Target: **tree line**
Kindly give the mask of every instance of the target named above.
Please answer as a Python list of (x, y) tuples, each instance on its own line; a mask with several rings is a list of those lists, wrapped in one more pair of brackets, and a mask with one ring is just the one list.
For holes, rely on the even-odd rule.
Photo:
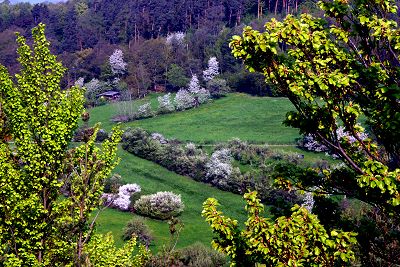
[[(11, 4), (8, 0), (0, 3), (0, 61), (14, 74), (18, 68), (14, 31), (29, 36), (31, 28), (41, 22), (47, 24), (47, 36), (52, 45), (52, 52), (58, 55), (68, 69), (63, 85), (70, 86), (80, 77), (84, 77), (86, 82), (94, 78), (101, 78), (108, 75), (107, 59), (115, 49), (122, 49), (128, 63), (128, 73), (123, 79), (134, 95), (139, 96), (158, 85), (174, 89), (179, 89), (167, 78), (168, 70), (176, 71), (178, 66), (183, 80), (188, 80), (194, 73), (199, 75), (210, 57), (217, 57), (220, 64), (221, 72), (226, 74), (225, 78), (233, 89), (258, 94), (265, 89), (262, 76), (248, 73), (231, 55), (227, 44), (230, 37), (239, 33), (246, 23), (261, 29), (267, 15), (277, 16), (288, 13), (299, 11), (301, 2), (297, 0), (272, 0), (266, 1), (256, 0), (199, 0), (150, 1), (136, 0), (121, 1), (87, 0), (72, 0), (64, 3), (34, 4), (25, 3)], [(165, 41), (167, 36), (175, 33), (185, 33), (185, 42), (183, 46), (168, 48)]]

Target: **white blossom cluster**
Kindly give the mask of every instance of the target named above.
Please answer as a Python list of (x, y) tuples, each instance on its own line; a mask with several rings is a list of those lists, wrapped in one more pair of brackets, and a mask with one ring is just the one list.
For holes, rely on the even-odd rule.
[(151, 136), (152, 139), (157, 141), (161, 144), (167, 144), (168, 142), (168, 141), (162, 134), (158, 133), (152, 133)]
[(94, 78), (93, 79), (84, 85), (84, 87), (85, 87), (87, 91), (94, 91), (99, 90), (102, 86), (102, 84), (98, 79)]
[(75, 84), (74, 85), (79, 87), (82, 88), (84, 84), (84, 78), (83, 77), (79, 77), (75, 82)]
[(103, 201), (104, 200), (103, 204), (107, 206), (109, 206), (124, 211), (128, 210), (131, 202), (130, 197), (134, 194), (141, 192), (141, 188), (139, 185), (135, 184), (127, 184), (120, 187), (119, 190), (118, 194), (106, 193), (105, 192), (102, 196)]
[[(303, 145), (306, 149), (310, 151), (321, 152), (326, 152), (330, 150), (323, 144), (317, 141), (313, 136), (309, 134), (304, 137), (303, 141)], [(346, 140), (350, 143), (354, 143), (358, 140), (348, 132), (347, 132), (343, 126), (340, 126), (336, 131), (337, 136), (339, 140)], [(360, 132), (362, 133), (358, 133), (358, 137), (362, 140), (368, 139), (368, 135), (364, 132)]]
[(200, 83), (198, 78), (197, 75), (193, 75), (188, 87), (188, 90), (192, 95), (195, 99), (197, 99), (198, 104), (202, 104), (208, 101), (211, 97), (210, 92), (200, 86)]
[(313, 136), (309, 134), (309, 135), (304, 136), (303, 141), (304, 146), (307, 150), (312, 151), (319, 152), (323, 152), (328, 151), (328, 149), (327, 147), (316, 140), (315, 140)]
[(176, 32), (172, 33), (169, 33), (166, 38), (166, 42), (167, 44), (173, 46), (171, 45), (184, 46), (185, 42), (185, 33), (181, 32)]
[(203, 77), (206, 82), (211, 80), (219, 74), (219, 64), (216, 57), (211, 57), (208, 62), (208, 67), (207, 69), (203, 71)]
[(175, 108), (173, 104), (171, 102), (171, 94), (169, 93), (158, 97), (159, 109), (160, 110), (164, 112), (171, 112), (175, 110)]
[[(357, 139), (352, 135), (348, 132), (344, 130), (346, 129), (342, 126), (340, 126), (337, 130), (336, 132), (339, 139), (339, 140), (344, 139), (351, 143), (353, 143), (357, 141)], [(368, 135), (364, 132), (359, 132), (357, 136), (360, 140), (364, 140), (368, 138)]]
[(109, 63), (111, 68), (111, 70), (114, 75), (118, 75), (126, 73), (125, 72), (127, 67), (127, 63), (125, 62), (123, 58), (123, 54), (122, 50), (118, 49), (116, 49), (110, 57), (109, 59)]
[(181, 195), (174, 194), (173, 192), (169, 192), (165, 191), (166, 192), (158, 192), (154, 194), (142, 196), (136, 201), (134, 205), (134, 209), (141, 214), (159, 218), (164, 219), (180, 214), (184, 209), (184, 205), (181, 199)]
[(231, 165), (232, 159), (231, 153), (229, 149), (222, 149), (214, 152), (211, 157), (209, 161), (206, 165), (207, 170), (206, 177), (210, 178), (214, 178), (216, 177), (224, 179), (228, 178), (231, 174), (233, 170), (232, 163)]
[(191, 108), (194, 106), (195, 106), (195, 99), (191, 93), (184, 89), (180, 89), (177, 93), (174, 100), (177, 110), (183, 110)]
[(193, 94), (197, 94), (200, 91), (201, 87), (199, 81), (199, 80), (196, 74), (194, 74), (191, 79), (189, 83), (188, 90), (189, 92)]
[(315, 202), (313, 197), (313, 193), (311, 192), (305, 192), (304, 196), (304, 200), (301, 206), (305, 208), (311, 213)]
[(151, 104), (150, 102), (144, 104), (140, 106), (139, 105), (138, 112), (138, 117), (148, 117), (152, 115)]

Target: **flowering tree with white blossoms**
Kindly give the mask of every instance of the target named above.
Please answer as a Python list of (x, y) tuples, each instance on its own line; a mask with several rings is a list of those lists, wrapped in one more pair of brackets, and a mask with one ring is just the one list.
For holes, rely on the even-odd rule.
[(157, 98), (159, 105), (159, 111), (163, 113), (166, 113), (174, 111), (175, 109), (174, 105), (171, 102), (171, 94), (169, 93), (162, 96), (160, 96)]
[(177, 110), (183, 110), (191, 108), (195, 106), (195, 99), (192, 94), (190, 94), (187, 90), (183, 89), (180, 89), (177, 93), (174, 100)]
[(127, 66), (127, 64), (124, 60), (123, 58), (123, 54), (122, 50), (118, 49), (117, 48), (109, 58), (109, 62), (111, 69), (112, 73), (117, 76), (125, 74)]
[(185, 33), (181, 32), (175, 32), (173, 33), (169, 33), (166, 38), (166, 42), (167, 44), (173, 46), (171, 45), (183, 46), (185, 43)]
[(207, 69), (203, 71), (203, 77), (206, 82), (213, 79), (215, 77), (219, 74), (219, 64), (216, 57), (211, 57), (208, 62), (208, 67)]
[(195, 105), (203, 104), (204, 103), (208, 101), (211, 97), (210, 92), (200, 86), (199, 80), (196, 74), (193, 75), (188, 87), (188, 91), (192, 94), (195, 100)]
[(101, 93), (102, 89), (104, 84), (97, 79), (95, 78), (92, 79), (92, 80), (87, 83), (86, 83), (82, 86), (86, 89), (85, 93), (85, 97), (87, 101), (87, 104), (91, 105), (95, 105), (96, 103), (96, 98), (99, 93)]
[(194, 74), (191, 79), (189, 83), (188, 91), (193, 94), (197, 94), (200, 91), (201, 87), (199, 81), (199, 80), (196, 74)]

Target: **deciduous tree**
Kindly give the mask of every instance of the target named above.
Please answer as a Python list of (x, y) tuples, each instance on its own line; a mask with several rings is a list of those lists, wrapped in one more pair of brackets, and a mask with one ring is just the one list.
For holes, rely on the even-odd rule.
[[(275, 85), (293, 104), (296, 110), (288, 113), (285, 124), (300, 129), (300, 133), (311, 134), (345, 162), (347, 167), (321, 170), (315, 168), (313, 176), (309, 169), (292, 176), (289, 169), (276, 177), (278, 185), (290, 189), (312, 190), (319, 195), (344, 195), (369, 204), (374, 215), (357, 223), (363, 227), (354, 228), (359, 230), (360, 259), (364, 265), (373, 264), (399, 264), (399, 260), (393, 255), (399, 255), (400, 247), (398, 241), (400, 220), (399, 216), (400, 198), (400, 62), (400, 30), (397, 23), (393, 20), (397, 13), (398, 8), (395, 1), (390, 0), (378, 1), (358, 1), (328, 0), (319, 2), (320, 7), (329, 19), (318, 18), (308, 14), (302, 14), (299, 18), (289, 15), (282, 21), (272, 20), (265, 25), (265, 32), (261, 33), (249, 27), (244, 28), (243, 37), (235, 36), (230, 44), (236, 57), (243, 59), (249, 70), (263, 73), (267, 81)], [(336, 133), (341, 125), (348, 134), (341, 136)], [(378, 225), (384, 225), (392, 230), (381, 233)], [(369, 138), (362, 137), (368, 131)]]
[[(15, 144), (0, 139), (0, 266), (57, 266), (70, 265), (81, 266), (95, 260), (90, 256), (96, 248), (105, 250), (104, 244), (107, 240), (95, 237), (91, 243), (95, 223), (90, 216), (101, 203), (100, 196), (103, 190), (103, 182), (109, 175), (116, 163), (116, 150), (122, 132), (116, 128), (109, 140), (105, 141), (100, 147), (95, 144), (96, 129), (87, 132), (85, 143), (77, 147), (69, 149), (70, 141), (78, 124), (78, 118), (82, 115), (84, 98), (82, 89), (77, 85), (62, 91), (59, 84), (65, 69), (50, 52), (49, 43), (44, 36), (44, 24), (32, 29), (33, 47), (28, 46), (24, 37), (18, 35), (17, 39), (19, 46), (18, 50), (21, 72), (12, 79), (4, 66), (0, 66), (0, 102), (1, 112), (7, 120), (7, 126)], [(124, 263), (130, 266), (135, 266), (132, 256), (132, 243), (124, 250), (119, 251)], [(66, 198), (61, 197), (61, 186), (67, 194)], [(102, 256), (110, 259), (111, 254)], [(0, 126), (4, 128), (4, 119)], [(109, 253), (115, 252), (107, 248)]]

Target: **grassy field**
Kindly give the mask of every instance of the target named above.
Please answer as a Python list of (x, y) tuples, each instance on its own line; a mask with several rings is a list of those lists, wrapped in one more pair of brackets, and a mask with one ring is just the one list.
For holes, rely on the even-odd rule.
[[(140, 185), (144, 194), (154, 193), (160, 191), (170, 191), (180, 194), (185, 205), (185, 210), (180, 217), (185, 225), (178, 243), (177, 247), (183, 247), (199, 241), (205, 244), (209, 245), (212, 238), (211, 230), (209, 226), (201, 216), (202, 204), (208, 197), (214, 197), (218, 199), (221, 204), (221, 208), (226, 214), (242, 221), (244, 221), (246, 217), (244, 209), (245, 204), (241, 196), (219, 190), (208, 185), (194, 181), (190, 178), (178, 175), (163, 168), (158, 165), (135, 156), (121, 149), (120, 148), (118, 153), (121, 161), (114, 172), (121, 174), (125, 183), (136, 183)], [(107, 209), (98, 217), (98, 228), (99, 232), (103, 233), (111, 231), (116, 239), (117, 244), (121, 245), (123, 242), (121, 238), (125, 224), (136, 215), (128, 212), (123, 212), (111, 209)], [(162, 245), (167, 243), (169, 238), (168, 226), (166, 222), (151, 219), (147, 219), (146, 223), (152, 229), (155, 239), (155, 246), (151, 248), (153, 252), (159, 250)]]
[[(286, 112), (292, 109), (291, 103), (285, 98), (254, 97), (243, 94), (230, 94), (225, 97), (191, 110), (169, 114), (132, 122), (124, 124), (124, 126), (141, 127), (152, 132), (159, 132), (169, 138), (175, 138), (185, 141), (192, 141), (198, 143), (213, 143), (228, 140), (235, 137), (245, 140), (258, 143), (279, 144), (293, 144), (298, 135), (298, 130), (281, 125)], [(101, 121), (104, 128), (108, 130), (112, 127), (110, 120), (115, 114), (117, 114), (121, 104), (113, 104), (94, 108), (90, 110), (92, 123)], [(154, 108), (156, 105), (156, 95), (151, 95), (146, 99), (150, 99)], [(149, 101), (144, 99), (135, 101), (133, 105), (137, 106), (147, 101)]]

